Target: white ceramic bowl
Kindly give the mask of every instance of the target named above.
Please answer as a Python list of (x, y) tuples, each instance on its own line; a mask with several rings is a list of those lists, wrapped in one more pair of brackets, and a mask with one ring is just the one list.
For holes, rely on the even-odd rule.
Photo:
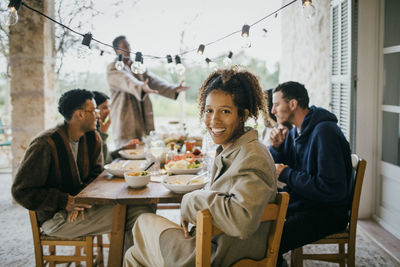
[(104, 169), (111, 174), (118, 177), (124, 177), (124, 173), (128, 171), (135, 170), (143, 170), (144, 166), (145, 166), (147, 161), (145, 160), (120, 160), (122, 161), (116, 163), (112, 163), (104, 165)]
[(145, 172), (148, 174), (146, 175), (134, 175), (132, 174), (137, 174), (143, 172), (140, 170), (135, 170), (133, 171), (129, 171), (124, 173), (125, 180), (128, 185), (133, 188), (138, 188), (146, 186), (149, 183), (151, 174), (150, 172)]
[(146, 157), (146, 155), (143, 148), (140, 148), (136, 149), (130, 149), (122, 150), (118, 152), (123, 158), (130, 159), (145, 159)]
[(190, 185), (185, 185), (187, 181), (197, 175), (174, 175), (172, 176), (168, 176), (163, 179), (162, 183), (165, 187), (174, 192), (177, 193), (181, 194), (193, 191), (194, 190), (200, 189), (204, 187), (207, 184), (206, 177), (201, 177), (196, 181), (200, 181), (199, 182), (188, 184)]

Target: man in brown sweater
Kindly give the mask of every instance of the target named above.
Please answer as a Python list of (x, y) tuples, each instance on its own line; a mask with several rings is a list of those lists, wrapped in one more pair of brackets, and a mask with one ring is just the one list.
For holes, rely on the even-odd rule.
[[(59, 100), (58, 109), (65, 119), (64, 123), (42, 133), (31, 142), (20, 164), (12, 186), (12, 193), (15, 200), (25, 208), (36, 211), (39, 223), (45, 234), (52, 236), (72, 238), (82, 236), (106, 233), (111, 231), (112, 215), (112, 206), (103, 205), (99, 206), (93, 206), (75, 203), (74, 196), (99, 175), (103, 169), (103, 159), (101, 138), (96, 131), (96, 124), (98, 116), (98, 111), (91, 92), (83, 89), (74, 89), (63, 94)], [(127, 208), (126, 229), (131, 229), (136, 219), (141, 213), (154, 212), (153, 208), (148, 206), (136, 206)], [(132, 244), (132, 233), (128, 230), (125, 234), (125, 247), (129, 248)]]

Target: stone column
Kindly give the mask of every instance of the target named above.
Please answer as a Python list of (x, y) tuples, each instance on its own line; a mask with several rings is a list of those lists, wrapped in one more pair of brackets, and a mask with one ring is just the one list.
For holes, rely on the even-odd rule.
[[(54, 71), (55, 57), (54, 32), (54, 23), (23, 6), (18, 10), (19, 20), (17, 24), (10, 27), (9, 39), (10, 53), (9, 57), (11, 78), (10, 85), (11, 103), (12, 151), (13, 159), (12, 163), (13, 173), (13, 178), (19, 162), (29, 144), (30, 140), (43, 130), (54, 124), (56, 114), (55, 87), (55, 75)], [(30, 0), (28, 5), (54, 18), (54, 2), (51, 0)]]

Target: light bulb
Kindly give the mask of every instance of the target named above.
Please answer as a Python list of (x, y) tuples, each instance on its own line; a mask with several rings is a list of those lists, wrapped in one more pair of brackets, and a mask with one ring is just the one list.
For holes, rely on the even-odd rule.
[(231, 59), (233, 55), (234, 54), (230, 51), (228, 55), (228, 56), (223, 59), (223, 63), (225, 67), (228, 67), (232, 65), (232, 59)]
[(124, 67), (123, 56), (124, 55), (120, 54), (119, 53), (118, 58), (115, 64), (115, 68), (119, 71), (122, 71)]
[(242, 42), (242, 48), (250, 48), (251, 46), (251, 40), (249, 36), (247, 37), (242, 37), (241, 44)]
[(177, 54), (175, 57), (175, 64), (176, 62), (175, 70), (178, 75), (183, 76), (185, 72), (185, 66), (181, 63), (181, 59)]
[(115, 66), (115, 67), (118, 71), (122, 71), (124, 67), (124, 63), (121, 61), (116, 61)]
[(131, 68), (132, 72), (136, 74), (141, 74), (145, 73), (146, 69), (146, 68), (140, 61), (136, 61), (132, 63)]
[(176, 65), (175, 70), (178, 75), (182, 76), (185, 72), (186, 68), (185, 67), (182, 63), (180, 63)]
[(173, 63), (172, 56), (170, 55), (168, 55), (166, 56), (167, 60), (167, 67), (168, 73), (169, 71), (172, 75), (175, 71), (175, 67)]
[(18, 15), (17, 10), (13, 7), (10, 8), (8, 24), (10, 26), (15, 25), (18, 21)]
[(2, 9), (1, 25), (6, 26), (10, 26), (15, 25), (18, 21), (18, 15), (17, 11), (15, 7), (9, 7), (6, 9)]
[(223, 60), (223, 62), (224, 66), (229, 67), (232, 63), (232, 59), (227, 57), (226, 56)]
[(77, 50), (77, 57), (81, 59), (85, 59), (89, 58), (92, 54), (92, 53), (91, 49), (87, 46), (83, 45), (80, 45)]
[(303, 0), (303, 13), (306, 18), (310, 19), (314, 17), (316, 13), (316, 10), (311, 0)]
[(169, 63), (168, 62), (167, 67), (168, 72), (172, 74), (175, 73), (175, 67), (173, 63)]
[(215, 71), (218, 69), (218, 66), (216, 62), (210, 61), (212, 62), (209, 62), (208, 66), (210, 70)]
[(134, 74), (142, 74), (146, 72), (146, 68), (143, 63), (143, 57), (141, 52), (136, 52), (135, 56), (135, 60), (131, 65), (131, 69)]

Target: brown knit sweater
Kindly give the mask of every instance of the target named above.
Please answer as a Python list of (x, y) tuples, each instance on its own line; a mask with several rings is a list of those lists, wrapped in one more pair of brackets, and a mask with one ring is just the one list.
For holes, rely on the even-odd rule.
[(99, 175), (103, 169), (103, 164), (102, 145), (100, 137), (95, 131), (88, 132), (80, 138), (76, 162), (70, 146), (66, 123), (65, 123), (42, 133), (37, 137), (32, 140), (17, 171), (12, 188), (12, 194), (16, 201), (24, 207), (37, 212), (38, 218), (40, 224), (53, 217), (54, 213), (65, 208), (68, 199), (68, 195), (76, 195), (89, 183)]

